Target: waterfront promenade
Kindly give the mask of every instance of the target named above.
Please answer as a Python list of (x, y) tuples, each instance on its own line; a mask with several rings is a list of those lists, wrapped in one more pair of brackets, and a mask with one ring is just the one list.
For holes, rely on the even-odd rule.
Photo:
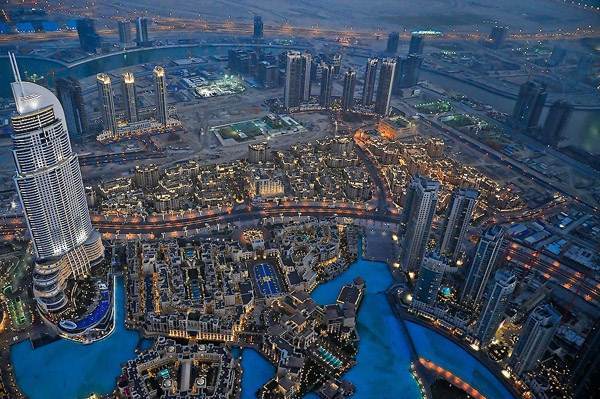
[[(426, 321), (407, 312), (403, 306), (399, 304), (394, 296), (393, 291), (394, 287), (390, 287), (386, 295), (391, 308), (403, 327), (408, 332), (408, 336), (412, 337), (406, 325), (407, 321), (433, 331), (454, 343), (475, 359), (500, 381), (506, 390), (511, 394), (513, 398), (521, 398), (521, 394), (511, 382), (502, 376), (500, 367), (494, 363), (481, 352), (475, 352), (463, 341), (446, 331), (435, 327)], [(417, 350), (416, 355), (417, 359), (416, 362), (420, 364), (427, 374), (432, 372), (432, 367), (427, 367), (433, 365), (440, 367), (434, 361), (432, 364), (430, 359), (426, 359), (429, 363), (425, 363), (421, 360), (424, 358), (420, 356)], [(412, 342), (412, 348), (415, 350), (416, 346), (412, 339), (408, 339)], [(465, 382), (460, 377), (456, 376), (460, 381)], [(457, 385), (456, 386), (463, 389), (463, 386)], [(452, 380), (446, 378), (452, 384)]]

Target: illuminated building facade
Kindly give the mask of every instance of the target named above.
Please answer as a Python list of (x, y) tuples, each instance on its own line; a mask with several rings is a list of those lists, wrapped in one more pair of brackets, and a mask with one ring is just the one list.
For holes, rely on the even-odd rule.
[(375, 108), (376, 113), (382, 116), (387, 116), (390, 111), (390, 104), (396, 66), (396, 61), (393, 59), (384, 59), (382, 62), (379, 77), (379, 81), (377, 89)]
[(123, 94), (125, 107), (127, 115), (128, 122), (138, 122), (138, 114), (136, 98), (136, 91), (134, 75), (129, 72), (123, 73)]
[(372, 104), (375, 90), (375, 85), (377, 70), (378, 65), (379, 61), (377, 58), (369, 58), (367, 61), (364, 77), (363, 88), (361, 103), (364, 106), (368, 106)]
[(515, 275), (506, 269), (499, 269), (495, 274), (493, 287), (482, 311), (477, 328), (476, 334), (483, 346), (487, 345), (493, 337), (503, 318), (505, 309), (512, 294), (516, 286), (517, 281)]
[(344, 75), (343, 87), (342, 100), (342, 108), (347, 111), (352, 109), (354, 105), (354, 95), (356, 83), (356, 72), (350, 68)]
[(291, 51), (287, 53), (286, 64), (286, 70), (284, 92), (284, 107), (288, 109), (300, 106), (301, 103), (309, 100), (311, 88), (311, 55), (308, 53), (301, 53), (297, 51)]
[(439, 182), (420, 176), (415, 176), (410, 184), (407, 195), (404, 218), (407, 226), (402, 249), (401, 262), (403, 269), (409, 271), (416, 271), (420, 266), (430, 234), (431, 226), (437, 203), (440, 186)]
[(468, 189), (458, 189), (453, 192), (450, 206), (448, 210), (447, 216), (444, 227), (440, 247), (440, 253), (455, 261), (458, 257), (462, 249), (464, 240), (471, 221), (473, 211), (479, 194), (476, 190)]
[(102, 105), (102, 117), (103, 129), (111, 135), (116, 135), (117, 131), (117, 125), (115, 107), (111, 79), (107, 74), (102, 73), (97, 75), (97, 83), (98, 91)]
[(561, 317), (559, 313), (549, 304), (544, 304), (535, 308), (526, 320), (516, 345), (509, 360), (509, 363), (515, 373), (520, 375), (536, 367), (547, 349), (559, 325)]
[(103, 247), (99, 233), (92, 228), (77, 155), (72, 151), (63, 109), (58, 100), (50, 91), (36, 84), (21, 81), (14, 56), (10, 55), (15, 81), (11, 85), (18, 114), (11, 119), (14, 132), (12, 136), (14, 160), (17, 168), (15, 181), (31, 237), (35, 259), (33, 278), (33, 291), (40, 310), (45, 313), (58, 312), (65, 308), (69, 300), (64, 291), (69, 279), (88, 275), (91, 267), (103, 258)]
[(163, 126), (167, 126), (168, 116), (166, 85), (166, 73), (164, 68), (160, 66), (156, 66), (153, 71), (155, 82), (156, 113), (156, 118)]
[(477, 304), (481, 300), (485, 288), (502, 248), (504, 232), (503, 228), (499, 226), (493, 226), (485, 232), (479, 241), (475, 253), (471, 262), (463, 290), (461, 294), (461, 302), (466, 303)]

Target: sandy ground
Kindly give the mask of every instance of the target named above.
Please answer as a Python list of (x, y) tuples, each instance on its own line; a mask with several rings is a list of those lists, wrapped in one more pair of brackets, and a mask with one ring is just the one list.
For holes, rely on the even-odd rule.
[[(151, 16), (155, 15), (216, 20), (226, 18), (247, 21), (254, 14), (262, 15), (266, 25), (277, 25), (288, 22), (293, 25), (343, 28), (395, 30), (432, 28), (448, 30), (452, 29), (463, 30), (489, 29), (489, 26), (498, 23), (509, 26), (514, 32), (520, 29), (528, 30), (584, 27), (598, 23), (597, 14), (566, 4), (558, 0), (408, 0), (260, 0), (170, 0), (167, 7), (165, 2), (156, 0), (140, 0), (126, 1), (97, 0), (89, 7), (95, 14), (107, 16), (141, 13)], [(67, 0), (65, 4), (81, 5), (81, 1)]]

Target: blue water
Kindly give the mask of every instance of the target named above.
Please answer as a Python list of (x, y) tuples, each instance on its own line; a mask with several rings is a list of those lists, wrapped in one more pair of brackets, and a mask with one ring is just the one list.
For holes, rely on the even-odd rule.
[(242, 368), (243, 372), (242, 377), (242, 388), (241, 399), (256, 399), (256, 392), (268, 381), (275, 376), (275, 368), (271, 363), (255, 350), (251, 349), (244, 349), (242, 352)]
[[(361, 259), (336, 279), (318, 287), (311, 295), (316, 302), (323, 305), (335, 302), (342, 286), (351, 282), (355, 277), (360, 276), (366, 281), (366, 294), (358, 314), (358, 332), (360, 336), (358, 358), (358, 364), (343, 377), (354, 383), (357, 389), (355, 397), (360, 399), (371, 398), (421, 398), (416, 383), (408, 371), (410, 360), (407, 338), (403, 332), (387, 301), (384, 292), (393, 282), (386, 264)], [(434, 331), (416, 324), (407, 322), (408, 329), (420, 355), (451, 371), (462, 379), (470, 384), (488, 398), (499, 399), (512, 397), (502, 383), (471, 355), (460, 347)]]
[(318, 287), (312, 294), (313, 300), (322, 305), (334, 303), (342, 286), (351, 282), (358, 276), (362, 277), (366, 283), (366, 294), (361, 305), (358, 316), (359, 349), (357, 358), (358, 364), (342, 377), (352, 382), (356, 387), (355, 397), (359, 399), (372, 398), (388, 399), (405, 398), (420, 398), (419, 390), (409, 371), (410, 363), (410, 356), (405, 337), (400, 327), (399, 322), (392, 312), (387, 301), (384, 291), (392, 284), (392, 278), (385, 263), (367, 261), (361, 259), (335, 279)]
[(60, 340), (33, 350), (28, 340), (11, 347), (11, 357), (18, 384), (26, 395), (31, 399), (63, 398), (67, 399), (82, 398), (94, 393), (105, 394), (112, 392), (116, 385), (116, 379), (119, 375), (121, 370), (121, 364), (135, 357), (135, 348), (138, 341), (138, 334), (133, 331), (126, 330), (124, 326), (124, 300), (125, 295), (122, 280), (118, 278), (116, 286), (116, 323), (115, 330), (108, 338), (90, 345), (85, 345), (65, 340)]
[[(312, 293), (313, 300), (322, 305), (334, 303), (341, 287), (360, 275), (366, 282), (367, 288), (358, 316), (359, 349), (357, 358), (358, 364), (342, 377), (354, 383), (357, 389), (355, 397), (359, 399), (376, 398), (393, 398), (418, 399), (420, 395), (416, 384), (408, 370), (410, 361), (407, 339), (389, 306), (384, 291), (393, 281), (386, 264), (361, 259), (336, 279), (320, 286)], [(117, 311), (116, 315), (117, 325), (112, 335), (105, 340), (89, 345), (83, 345), (63, 340), (33, 350), (28, 341), (11, 347), (11, 355), (18, 383), (28, 397), (32, 399), (59, 398), (82, 398), (93, 392), (104, 394), (110, 393), (114, 388), (122, 363), (135, 357), (134, 350), (138, 341), (138, 333), (124, 329), (124, 293), (122, 280), (118, 280), (116, 296)], [(408, 329), (420, 355), (451, 371), (489, 398), (507, 398), (511, 397), (500, 381), (466, 351), (434, 331), (413, 323), (406, 322)], [(276, 369), (262, 355), (251, 349), (244, 349), (242, 359), (242, 399), (253, 399), (258, 389), (274, 375)], [(145, 349), (152, 343), (148, 340), (140, 344)], [(306, 398), (316, 398), (314, 394)]]
[(471, 385), (487, 398), (513, 398), (507, 390), (490, 371), (486, 368), (475, 358), (463, 349), (444, 337), (432, 330), (420, 325), (410, 322), (406, 322), (407, 327), (421, 357), (434, 361), (437, 365), (450, 371)]
[[(58, 63), (48, 60), (40, 60), (23, 57), (17, 57), (18, 64), (23, 78), (26, 72), (30, 74), (35, 73), (50, 78), (48, 83), (52, 86), (54, 85), (52, 77), (64, 77), (71, 76), (77, 78), (82, 78), (124, 67), (194, 56), (205, 56), (227, 51), (226, 49), (199, 46), (186, 48), (159, 48), (114, 55), (90, 61), (71, 68), (67, 68)], [(7, 97), (11, 96), (9, 83), (13, 81), (9, 65), (8, 58), (0, 58), (0, 97)]]

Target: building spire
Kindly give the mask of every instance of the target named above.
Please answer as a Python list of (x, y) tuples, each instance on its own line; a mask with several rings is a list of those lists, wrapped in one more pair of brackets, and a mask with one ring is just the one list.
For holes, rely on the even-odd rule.
[(24, 89), (21, 78), (15, 54), (13, 52), (9, 52), (8, 54), (10, 63), (14, 78), (15, 83), (18, 83), (20, 88), (21, 94), (22, 98), (23, 97), (25, 96)]

